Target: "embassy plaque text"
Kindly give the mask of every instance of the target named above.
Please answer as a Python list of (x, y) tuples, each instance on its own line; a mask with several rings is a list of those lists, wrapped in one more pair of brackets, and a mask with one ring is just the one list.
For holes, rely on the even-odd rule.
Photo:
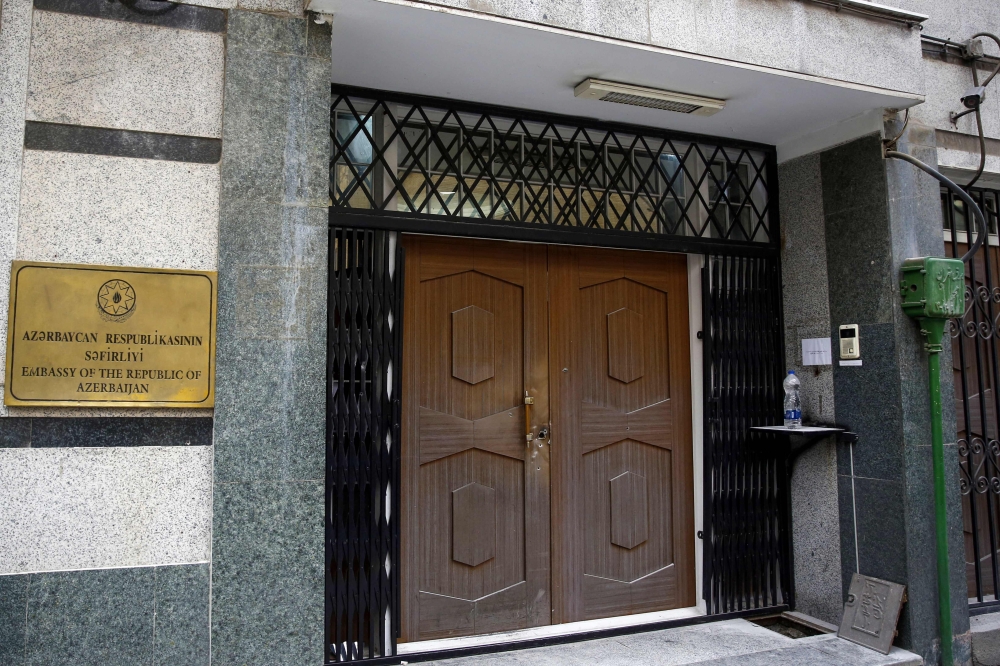
[(159, 269), (111, 267), (14, 261), (12, 267), (6, 367), (5, 404), (25, 406), (93, 406), (214, 407), (214, 347), (216, 292), (216, 273)]

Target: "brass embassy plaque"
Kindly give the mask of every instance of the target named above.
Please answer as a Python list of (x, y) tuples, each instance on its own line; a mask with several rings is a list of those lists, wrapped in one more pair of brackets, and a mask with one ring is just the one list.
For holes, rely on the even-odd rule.
[(21, 406), (189, 407), (213, 408), (217, 274), (211, 272), (14, 261), (12, 265), (6, 364), (5, 404)]

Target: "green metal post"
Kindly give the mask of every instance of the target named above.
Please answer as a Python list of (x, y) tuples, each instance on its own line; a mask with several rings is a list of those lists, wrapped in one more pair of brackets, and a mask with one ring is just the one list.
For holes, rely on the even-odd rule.
[(964, 307), (965, 279), (965, 268), (963, 260), (931, 257), (906, 259), (902, 266), (901, 294), (903, 302), (902, 308), (906, 314), (918, 320), (925, 339), (925, 348), (928, 353), (928, 370), (931, 411), (932, 449), (936, 530), (936, 547), (938, 580), (941, 653), (943, 666), (953, 666), (952, 632), (947, 533), (947, 522), (940, 371), (940, 357), (945, 329), (950, 319), (962, 315)]
[[(976, 240), (960, 259), (928, 257), (906, 259), (902, 266), (901, 294), (903, 311), (920, 322), (922, 332), (927, 338), (929, 386), (931, 400), (932, 446), (934, 481), (940, 626), (942, 662), (943, 666), (953, 666), (951, 611), (947, 538), (947, 526), (941, 394), (940, 387), (940, 356), (946, 321), (964, 313), (965, 263), (969, 262), (986, 240), (988, 228), (984, 214), (970, 194), (932, 167), (907, 154), (887, 148), (885, 157), (906, 161), (932, 176), (948, 188), (965, 203), (975, 220)], [(894, 149), (894, 140), (884, 146)]]
[(953, 666), (951, 611), (947, 532), (947, 524), (941, 388), (940, 379), (940, 357), (946, 320), (925, 318), (920, 320), (922, 332), (926, 337), (925, 347), (928, 352), (928, 373), (931, 408), (932, 448), (936, 529), (936, 541), (942, 665)]

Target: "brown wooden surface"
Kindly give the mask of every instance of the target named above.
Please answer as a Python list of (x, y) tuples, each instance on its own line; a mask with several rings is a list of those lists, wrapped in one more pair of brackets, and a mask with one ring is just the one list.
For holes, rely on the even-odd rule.
[(548, 447), (525, 443), (524, 391), (536, 398), (531, 415), (535, 431), (548, 421), (545, 246), (407, 236), (403, 240), (406, 251), (402, 473), (402, 642), (525, 628), (550, 622), (549, 582)]
[[(695, 605), (692, 478), (686, 259), (675, 255), (406, 236), (402, 470), (402, 642), (490, 632)], [(551, 425), (552, 438), (525, 443), (525, 391), (535, 399), (530, 411), (532, 434)]]
[(680, 255), (554, 247), (549, 250), (553, 486), (553, 574), (554, 622), (565, 622), (690, 606), (695, 604), (690, 389), (686, 258)]

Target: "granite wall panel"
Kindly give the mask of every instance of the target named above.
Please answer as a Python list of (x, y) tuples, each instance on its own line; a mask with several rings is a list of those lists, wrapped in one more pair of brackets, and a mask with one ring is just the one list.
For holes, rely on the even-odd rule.
[[(819, 155), (814, 154), (783, 163), (778, 169), (782, 231), (782, 264), (786, 353), (788, 368), (796, 371), (802, 385), (803, 417), (807, 423), (832, 423), (836, 420), (832, 366), (802, 366), (801, 339), (829, 337), (830, 320), (825, 225)], [(840, 521), (835, 440), (831, 438), (816, 444), (796, 460), (791, 479), (792, 507), (792, 535), (796, 605), (797, 610), (836, 624), (842, 614)]]
[(256, 663), (274, 665), (321, 664), (323, 657), (324, 571), (323, 480), (216, 484), (213, 562), (212, 652), (214, 665)]
[(221, 156), (221, 140), (217, 139), (115, 129), (98, 128), (64, 124), (28, 121), (25, 126), (25, 149), (76, 153), (209, 164), (217, 164)]
[(323, 660), (325, 377), (328, 188), (330, 149), (329, 28), (299, 19), (234, 10), (229, 13), (226, 70), (219, 249), (219, 296), (214, 501), (212, 646), (214, 663), (320, 664)]
[(207, 666), (210, 662), (210, 568), (208, 564), (181, 566), (159, 567), (154, 568), (154, 613), (153, 666)]
[(206, 562), (210, 559), (211, 536), (212, 448), (207, 446), (117, 447), (99, 448), (0, 448), (0, 537), (0, 574), (91, 568)]
[(172, 134), (211, 137), (221, 137), (223, 52), (223, 35), (219, 33), (176, 29), (36, 10), (33, 21), (32, 52), (29, 68), (26, 119), (30, 120)]
[(219, 33), (225, 31), (226, 17), (225, 12), (196, 6), (201, 5), (211, 6), (211, 2), (205, 3), (177, 3), (181, 6), (171, 6), (168, 11), (155, 11), (164, 8), (155, 4), (156, 0), (136, 4), (134, 7), (119, 3), (110, 3), (97, 0), (34, 0), (36, 9), (73, 15), (84, 16), (148, 25), (188, 30)]
[(152, 660), (152, 640), (154, 628), (154, 607), (155, 570), (130, 568), (89, 571), (71, 571), (36, 575), (29, 579), (25, 644), (25, 663), (30, 666), (57, 663), (69, 655), (76, 655), (81, 663), (109, 665), (147, 663)]
[[(5, 267), (15, 258), (20, 200), (25, 114), (30, 46), (32, 6), (32, 0), (2, 0), (0, 7), (0, 294), (8, 294), (10, 271)], [(0, 314), (0, 349), (6, 351), (6, 307)]]
[[(897, 309), (895, 313), (905, 449), (904, 485), (906, 496), (908, 534), (907, 553), (911, 580), (936, 580), (936, 558), (926, 557), (936, 545), (933, 494), (929, 398), (926, 389), (928, 382), (925, 342), (917, 324)], [(930, 176), (901, 162), (891, 161), (886, 166), (889, 197), (889, 212), (893, 243), (893, 266), (896, 271), (906, 258), (917, 256), (940, 256), (944, 255), (939, 183)], [(957, 663), (967, 663), (970, 658), (968, 607), (966, 596), (964, 537), (962, 533), (955, 425), (946, 409), (944, 428), (947, 514), (949, 518), (948, 544), (953, 631), (955, 635), (954, 648)], [(913, 636), (932, 635), (937, 623), (937, 583), (913, 591), (915, 601), (908, 618)], [(911, 120), (898, 148), (933, 166), (937, 164), (934, 129)], [(947, 343), (940, 359), (942, 402), (945, 406), (954, 404), (954, 388), (950, 347)], [(923, 651), (927, 662), (934, 657), (934, 646), (924, 646)], [(893, 122), (886, 129), (895, 133), (899, 125)]]
[(217, 267), (219, 204), (219, 165), (214, 165), (29, 150), (25, 152), (17, 258), (27, 260), (211, 270)]
[[(221, 135), (225, 12), (188, 6), (157, 17), (102, 0), (41, 0), (33, 12), (29, 1), (5, 0), (0, 40), (3, 93), (0, 104), (15, 104), (0, 115), (0, 213), (0, 260), (6, 232), (15, 240), (9, 259), (213, 270), (217, 267), (219, 196), (218, 152)], [(122, 410), (39, 409), (29, 411), (0, 407), (1, 416), (122, 416)], [(142, 416), (201, 416), (206, 413), (143, 410)], [(6, 314), (0, 314), (0, 357), (5, 352)], [(0, 293), (8, 290), (9, 272), (0, 270)], [(116, 153), (124, 158), (94, 153)], [(5, 197), (17, 199), (5, 206)]]
[(0, 663), (10, 666), (23, 666), (25, 653), (25, 639), (29, 575), (11, 575), (9, 576), (0, 576)]
[[(117, 157), (89, 154), (24, 150), (23, 176), (15, 258), (23, 260), (207, 270), (217, 269), (219, 209), (219, 165)], [(0, 413), (14, 412), (20, 415), (83, 415), (79, 410), (55, 409), (9, 410), (0, 406)], [(6, 308), (0, 311), (0, 360), (6, 355)], [(84, 413), (95, 416), (125, 415), (129, 410), (91, 410)], [(7, 291), (10, 271), (0, 270), (0, 287)]]
[(208, 446), (212, 444), (212, 418), (164, 417), (157, 418), (139, 417), (11, 417), (0, 419), (0, 448), (33, 447), (65, 447), (198, 446)]
[[(893, 324), (863, 324), (858, 327), (863, 366), (834, 366), (836, 392), (839, 421), (859, 434), (864, 433), (864, 440), (855, 445), (853, 455), (854, 473), (865, 478), (897, 479), (904, 463), (903, 416), (899, 383), (894, 381), (899, 371), (896, 355), (898, 351)], [(856, 322), (843, 319), (831, 327), (831, 335), (836, 334), (838, 325)], [(841, 472), (850, 473), (843, 466), (847, 461), (843, 457)], [(873, 404), (872, 397), (878, 395), (878, 402)]]
[(83, 666), (133, 666), (138, 663), (158, 666), (208, 666), (209, 577), (207, 564), (180, 566), (104, 569), (0, 576), (0, 662), (7, 666), (47, 666), (58, 663), (71, 663)]
[[(898, 90), (923, 91), (923, 73), (920, 59), (919, 32), (905, 25), (861, 16), (812, 3), (760, 2), (753, 0), (661, 0), (608, 2), (600, 0), (436, 0), (440, 4), (620, 39), (779, 69)], [(871, 56), (863, 58), (854, 57), (860, 52)]]
[(828, 284), (826, 235), (819, 156), (814, 154), (782, 163), (778, 169), (780, 199), (782, 280), (786, 349), (786, 360), (790, 369), (796, 370), (803, 385), (803, 417), (809, 421), (831, 423), (834, 417), (832, 366), (802, 366), (801, 339), (827, 337), (829, 333), (830, 309)]
[[(821, 157), (829, 278), (831, 336), (841, 324), (859, 323), (862, 367), (833, 367), (837, 420), (860, 436), (856, 445), (838, 445), (839, 490), (841, 523), (857, 522), (854, 536), (842, 529), (842, 577), (845, 591), (853, 571), (907, 584), (909, 598), (900, 620), (897, 644), (920, 654), (930, 664), (939, 658), (933, 500), (926, 356), (917, 323), (904, 315), (899, 306), (898, 279), (901, 262), (908, 257), (943, 254), (938, 184), (909, 165), (883, 160), (879, 135), (873, 135), (827, 151)], [(949, 446), (949, 503), (952, 520), (949, 547), (957, 663), (967, 663), (967, 607), (963, 592), (963, 549), (954, 446)], [(900, 149), (936, 165), (932, 131), (913, 121), (900, 143)], [(952, 404), (951, 373), (943, 373), (944, 404)], [(945, 352), (941, 366), (950, 367), (950, 353)], [(954, 429), (950, 426), (945, 438), (954, 442)]]

